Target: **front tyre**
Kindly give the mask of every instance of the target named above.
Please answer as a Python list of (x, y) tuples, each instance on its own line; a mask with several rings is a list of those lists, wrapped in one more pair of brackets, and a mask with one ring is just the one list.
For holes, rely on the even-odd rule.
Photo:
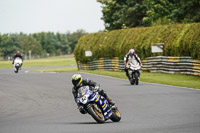
[(18, 73), (19, 68), (17, 66), (15, 69), (15, 73)]
[(135, 81), (134, 77), (134, 73), (132, 73), (131, 76), (131, 83), (130, 81), (131, 85), (134, 85)]
[(121, 120), (121, 116), (119, 110), (118, 111), (117, 107), (112, 107), (112, 117), (110, 119), (114, 122), (119, 122)]
[(139, 73), (137, 72), (136, 71), (134, 75), (135, 79), (135, 84), (138, 85), (139, 83)]
[(98, 105), (94, 103), (95, 104), (89, 104), (88, 108), (87, 109), (88, 113), (99, 123), (104, 123), (105, 121), (104, 115), (103, 114), (101, 110), (98, 106)]

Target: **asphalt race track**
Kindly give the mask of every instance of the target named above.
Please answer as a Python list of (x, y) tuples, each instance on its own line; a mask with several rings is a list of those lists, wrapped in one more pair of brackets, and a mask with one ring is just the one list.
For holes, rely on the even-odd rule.
[(103, 124), (97, 124), (91, 116), (80, 114), (74, 101), (71, 91), (72, 86), (71, 81), (71, 77), (74, 73), (30, 73), (25, 72), (29, 68), (22, 68), (24, 69), (17, 74), (14, 73), (13, 69), (0, 69), (0, 133), (105, 133), (103, 132), (112, 133), (200, 133), (200, 90), (170, 86), (140, 82), (139, 86), (131, 86), (127, 80), (89, 74), (83, 74), (83, 76), (93, 80), (101, 84), (101, 86), (116, 103), (121, 113), (122, 117), (121, 121), (117, 123), (110, 122), (110, 120)]

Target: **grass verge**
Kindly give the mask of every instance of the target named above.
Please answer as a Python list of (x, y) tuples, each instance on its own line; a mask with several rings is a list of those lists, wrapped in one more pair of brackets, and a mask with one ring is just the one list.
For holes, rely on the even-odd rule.
[(69, 67), (71, 68), (63, 68), (49, 69), (45, 69), (33, 70), (30, 72), (59, 72), (57, 73), (66, 72), (78, 72), (77, 68), (73, 67)]
[[(63, 66), (72, 65), (76, 65), (76, 62), (73, 55), (67, 55), (65, 56), (59, 56), (46, 58), (40, 59), (28, 60), (24, 60), (23, 63), (23, 67), (32, 67), (39, 66), (43, 67), (50, 66)], [(0, 68), (12, 68), (12, 61), (0, 61)]]

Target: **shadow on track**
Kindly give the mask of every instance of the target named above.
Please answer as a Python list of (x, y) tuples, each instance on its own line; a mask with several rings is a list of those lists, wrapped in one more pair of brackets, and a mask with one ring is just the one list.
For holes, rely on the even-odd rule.
[(125, 84), (121, 84), (118, 86), (143, 86), (145, 84), (133, 85), (132, 85), (129, 83)]
[(90, 125), (99, 124), (106, 124), (115, 123), (111, 121), (108, 121), (104, 123), (90, 122), (62, 122), (64, 123), (60, 122), (55, 122), (52, 124), (57, 124), (70, 125), (88, 125), (92, 124)]

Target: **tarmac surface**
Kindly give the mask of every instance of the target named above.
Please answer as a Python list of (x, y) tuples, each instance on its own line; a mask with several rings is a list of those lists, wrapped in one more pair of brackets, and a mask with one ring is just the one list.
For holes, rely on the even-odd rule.
[(74, 101), (71, 90), (72, 86), (71, 81), (71, 76), (75, 73), (39, 73), (27, 72), (30, 68), (23, 68), (18, 74), (14, 73), (13, 69), (0, 69), (0, 133), (81, 133), (102, 133), (106, 132), (111, 133), (200, 133), (200, 90), (198, 90), (187, 88), (164, 85), (141, 82), (138, 86), (131, 86), (127, 80), (108, 77), (91, 74), (82, 73), (83, 77), (91, 79), (95, 81), (101, 85), (101, 88), (105, 90), (109, 96), (117, 105), (122, 117), (121, 121), (115, 123), (110, 120), (103, 124), (97, 124), (95, 120), (88, 114), (84, 115), (80, 114)]

